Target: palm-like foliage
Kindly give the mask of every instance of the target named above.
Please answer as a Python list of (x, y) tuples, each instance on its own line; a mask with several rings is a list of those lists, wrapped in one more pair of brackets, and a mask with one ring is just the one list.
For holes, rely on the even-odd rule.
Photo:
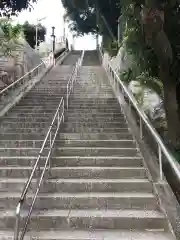
[(12, 53), (16, 48), (17, 44), (19, 44), (18, 41), (19, 36), (22, 34), (22, 28), (19, 24), (15, 26), (13, 26), (9, 20), (3, 19), (0, 22), (0, 28), (2, 29), (3, 33), (3, 35), (0, 40), (0, 46), (1, 52), (2, 54), (7, 56), (8, 55), (12, 55)]
[(10, 17), (11, 15), (15, 15), (22, 10), (25, 9), (29, 8), (29, 10), (32, 6), (31, 4), (34, 2), (36, 2), (36, 0), (1, 0), (0, 3), (0, 16), (5, 16)]

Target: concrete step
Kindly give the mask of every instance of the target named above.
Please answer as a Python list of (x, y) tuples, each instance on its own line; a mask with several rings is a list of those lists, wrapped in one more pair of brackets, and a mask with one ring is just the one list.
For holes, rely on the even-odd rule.
[[(50, 124), (45, 127), (43, 128), (38, 127), (38, 126), (34, 128), (18, 128), (8, 127), (0, 128), (1, 132), (1, 134), (4, 133), (9, 133), (14, 134), (12, 133), (25, 134), (35, 134), (33, 133), (46, 134), (48, 130), (48, 129), (50, 126)], [(54, 131), (56, 130), (56, 126), (54, 126), (52, 130)]]
[[(57, 136), (57, 140), (80, 140), (122, 140), (133, 140), (133, 137), (131, 133), (87, 133), (89, 132), (83, 133), (67, 133), (59, 132)], [(41, 140), (45, 138), (45, 134), (47, 133), (41, 133), (36, 132), (32, 133), (1, 133), (0, 135), (0, 139), (5, 140)]]
[[(48, 193), (67, 192), (71, 193), (84, 192), (130, 192), (134, 193), (139, 192), (148, 193), (152, 193), (153, 189), (152, 184), (149, 180), (145, 179), (90, 179), (86, 179), (80, 178), (82, 179), (45, 179), (41, 186), (41, 193)], [(22, 191), (27, 180), (26, 178), (0, 178), (0, 192), (9, 192), (11, 191), (22, 192)], [(36, 188), (37, 184), (37, 180), (33, 179), (32, 183), (29, 189), (29, 193), (34, 192)]]
[(97, 147), (93, 148), (89, 147), (67, 147), (63, 147), (61, 148), (56, 148), (55, 151), (56, 156), (60, 155), (61, 156), (127, 156), (129, 157), (140, 156), (140, 155), (139, 151), (135, 148), (111, 148)]
[(53, 108), (53, 106), (49, 106), (44, 104), (43, 105), (41, 104), (37, 105), (32, 105), (34, 104), (30, 105), (23, 104), (25, 105), (16, 105), (15, 109), (18, 111), (28, 111), (33, 109), (36, 110), (41, 109), (54, 110), (58, 109), (57, 108), (56, 104)]
[(3, 118), (3, 123), (6, 122), (12, 122), (16, 123), (17, 121), (17, 123), (26, 122), (36, 122), (34, 123), (39, 122), (51, 122), (53, 117), (53, 115), (44, 116), (40, 116), (40, 118), (37, 114), (37, 117), (27, 116), (23, 117), (19, 117), (13, 116), (8, 115), (8, 116)]
[(64, 94), (63, 93), (59, 93), (57, 97), (53, 95), (48, 97), (46, 93), (44, 96), (39, 93), (36, 94), (38, 95), (32, 94), (30, 96), (25, 98), (20, 101), (18, 105), (20, 106), (23, 105), (30, 103), (31, 105), (35, 103), (40, 103), (40, 105), (44, 103), (53, 103), (58, 104), (58, 102), (60, 102), (62, 96), (60, 96)]
[[(87, 179), (91, 178), (96, 179), (107, 178), (107, 177), (111, 179), (133, 179), (137, 178), (140, 179), (147, 178), (147, 172), (145, 168), (141, 167), (109, 167), (99, 167), (95, 166), (89, 167), (82, 166), (84, 167), (54, 167), (49, 170), (48, 170), (46, 175), (48, 179), (64, 178), (65, 179), (72, 178), (76, 179), (77, 178), (82, 178)], [(0, 178), (24, 178), (29, 177), (32, 171), (32, 167), (9, 167), (5, 166), (7, 167), (0, 167)], [(39, 172), (37, 171), (38, 172), (34, 175), (37, 177), (39, 176)]]
[[(156, 239), (161, 240), (175, 240), (175, 238), (172, 233), (167, 232), (162, 230), (163, 229), (156, 229), (156, 231), (138, 230), (129, 231), (127, 230), (109, 230), (105, 229), (99, 230), (94, 229), (82, 230), (78, 230), (72, 229), (74, 230), (60, 231), (55, 231), (51, 230), (47, 231), (29, 232), (26, 235), (24, 239), (27, 240), (34, 240), (38, 238), (38, 240), (93, 240), (126, 240), (152, 240)], [(0, 240), (13, 240), (13, 232), (5, 231), (4, 232), (0, 232)]]
[(39, 99), (39, 100), (35, 98), (34, 100), (32, 99), (23, 100), (19, 102), (17, 106), (20, 108), (21, 107), (30, 107), (41, 106), (51, 108), (51, 106), (54, 107), (58, 106), (58, 105), (60, 101), (59, 97), (57, 100), (55, 100)]
[[(0, 155), (1, 157), (8, 156), (38, 156), (39, 152), (40, 152), (40, 148), (0, 148)], [(43, 154), (46, 156), (48, 153), (49, 149), (47, 147), (45, 150), (44, 148)]]
[[(60, 147), (62, 148), (56, 147), (54, 150), (54, 154), (57, 156), (74, 156), (75, 158), (81, 156), (90, 156), (94, 157), (98, 156), (102, 156), (107, 157), (105, 156), (118, 157), (140, 157), (141, 155), (139, 151), (135, 148), (124, 148), (126, 147), (120, 148), (114, 148), (94, 147), (95, 148), (89, 147)], [(36, 156), (40, 152), (40, 148), (0, 148), (0, 156)], [(46, 148), (43, 153), (46, 156), (45, 154), (47, 154), (49, 150), (46, 145)]]
[[(55, 193), (39, 194), (37, 199), (35, 205), (34, 209), (40, 210), (49, 209), (131, 209), (152, 210), (158, 210), (156, 196), (150, 193), (115, 193), (111, 192), (107, 193), (103, 193), (99, 192), (95, 193), (80, 193)], [(13, 192), (11, 193), (0, 193), (0, 209), (15, 209), (20, 198), (20, 193)], [(33, 194), (28, 194), (24, 205), (22, 209), (28, 209), (32, 202)]]
[[(67, 125), (61, 124), (61, 126), (60, 131), (68, 133), (68, 132), (73, 133), (77, 133), (81, 132), (86, 133), (126, 133), (124, 134), (128, 133), (129, 129), (127, 126), (122, 127), (117, 126), (103, 127), (84, 127), (73, 125), (71, 128), (71, 125)], [(50, 128), (50, 124), (43, 127), (35, 126), (37, 127), (31, 128), (33, 127), (29, 128), (19, 127), (14, 128), (13, 126), (2, 126), (0, 125), (1, 134), (4, 133), (26, 133), (24, 134), (37, 132), (40, 133), (46, 133), (48, 129), (49, 126)], [(55, 131), (57, 127), (55, 124), (53, 127), (54, 132)]]
[[(96, 122), (81, 122), (83, 123), (78, 122), (74, 122), (70, 123), (70, 122), (62, 125), (62, 126), (70, 128), (78, 127), (92, 128), (90, 127), (99, 128), (127, 128), (127, 124), (124, 122), (102, 122), (104, 123)], [(1, 129), (6, 128), (43, 128), (47, 127), (51, 124), (48, 122), (21, 122), (7, 121), (3, 121), (0, 123), (0, 127)]]
[(1, 133), (0, 135), (0, 139), (7, 140), (24, 140), (29, 139), (27, 140), (32, 140), (36, 139), (37, 140), (41, 140), (45, 138), (46, 132), (39, 134), (41, 133), (35, 132), (33, 133), (25, 133), (27, 134), (23, 133)]
[[(51, 161), (53, 166), (70, 166), (74, 167), (79, 166), (87, 166), (92, 167), (90, 166), (109, 167), (113, 166), (126, 167), (143, 167), (143, 165), (142, 158), (138, 157), (87, 157), (73, 157), (75, 156), (68, 157), (64, 157), (60, 156), (58, 157), (52, 157), (52, 161)], [(19, 157), (15, 156), (3, 157), (1, 155), (0, 160), (0, 166), (32, 166), (34, 165), (36, 160), (37, 160), (37, 156), (26, 157), (26, 156)], [(44, 165), (45, 159), (42, 158), (42, 160), (40, 163), (41, 167), (42, 166)]]
[(36, 94), (32, 94), (28, 96), (27, 96), (18, 103), (18, 106), (24, 105), (28, 103), (30, 104), (31, 102), (31, 106), (34, 102), (41, 103), (42, 101), (42, 103), (46, 102), (44, 103), (57, 103), (61, 100), (61, 96), (59, 93), (56, 97), (54, 93), (52, 96), (48, 96), (46, 92), (44, 95), (42, 95), (39, 93)]
[[(116, 148), (127, 147), (136, 148), (136, 144), (134, 140), (56, 140), (55, 142), (55, 146), (59, 147), (63, 146), (72, 147), (118, 147)], [(20, 148), (20, 147), (24, 148), (28, 147), (33, 148), (39, 148), (41, 147), (44, 140), (44, 139), (40, 140), (0, 140), (0, 147), (3, 148)]]
[[(90, 210), (54, 210), (34, 211), (31, 216), (31, 220), (28, 226), (28, 230), (34, 230), (38, 231), (43, 230), (52, 230), (78, 229), (129, 229), (127, 230), (134, 229), (143, 230), (148, 229), (150, 225), (152, 229), (166, 229), (168, 228), (166, 220), (163, 214), (157, 211), (153, 210), (116, 210), (96, 210), (92, 209)], [(4, 212), (5, 211), (0, 212), (0, 229), (13, 229), (14, 225), (14, 211), (10, 211)], [(23, 210), (21, 217), (22, 221), (27, 216), (27, 212)]]
[(69, 111), (66, 113), (67, 117), (73, 117), (77, 116), (81, 118), (81, 117), (88, 118), (95, 117), (93, 118), (100, 117), (102, 118), (103, 117), (107, 118), (105, 117), (119, 117), (124, 118), (124, 115), (121, 113), (112, 112), (104, 113), (103, 112), (93, 113), (89, 111), (90, 112), (82, 112), (81, 114), (77, 112), (76, 111), (75, 109), (73, 113), (72, 110), (70, 113)]
[[(36, 91), (32, 91), (27, 95), (26, 95), (24, 99), (28, 99), (33, 97), (31, 96), (36, 96), (37, 99), (43, 98), (44, 99), (60, 99), (61, 97), (59, 96), (59, 92), (55, 92), (50, 90), (52, 89), (43, 88), (45, 89), (39, 89), (39, 90), (37, 89)], [(61, 87), (57, 89), (57, 91), (60, 91), (63, 86), (63, 83), (62, 86), (58, 86)], [(50, 86), (48, 87), (50, 88)], [(63, 88), (62, 90), (64, 90)]]
[(103, 104), (103, 105), (107, 104), (118, 103), (118, 102), (117, 98), (113, 97), (106, 97), (106, 96), (103, 98), (89, 98), (87, 97), (83, 99), (79, 97), (74, 98), (74, 95), (72, 95), (71, 99), (73, 104), (80, 103), (84, 105), (99, 105)]
[(19, 112), (20, 113), (11, 112), (9, 115), (9, 117), (14, 117), (15, 119), (15, 117), (19, 119), (20, 118), (31, 118), (29, 117), (34, 118), (46, 118), (48, 117), (51, 118), (49, 117), (53, 118), (53, 113), (51, 112), (44, 112), (40, 113), (36, 112), (37, 113), (33, 112), (34, 113), (29, 112), (25, 113)]
[(42, 109), (42, 107), (48, 109), (56, 109), (60, 102), (61, 101), (53, 102), (47, 101), (47, 100), (43, 102), (43, 101), (36, 102), (32, 101), (31, 102), (30, 100), (26, 102), (25, 100), (21, 105), (20, 102), (17, 106), (18, 109), (25, 108), (34, 108), (38, 107), (37, 108), (41, 107)]
[[(105, 104), (97, 105), (93, 104), (93, 105), (88, 104), (90, 105), (85, 104), (84, 106), (83, 102), (75, 103), (71, 100), (71, 96), (70, 95), (69, 107), (69, 111), (73, 110), (74, 109), (78, 109), (78, 111), (81, 110), (91, 109), (95, 111), (96, 110), (104, 109), (105, 111), (108, 110), (113, 109), (115, 111), (119, 111), (117, 112), (121, 111), (119, 105), (114, 103), (110, 104)], [(21, 105), (16, 105), (16, 109), (20, 110), (22, 109), (27, 110), (25, 109), (38, 108), (42, 108), (42, 105), (43, 104), (35, 105), (34, 107), (33, 103), (30, 105), (24, 104), (23, 106), (23, 102)], [(43, 107), (49, 108), (48, 107), (48, 105), (43, 105)], [(51, 109), (50, 106), (49, 109)]]
[(96, 128), (128, 128), (128, 126), (126, 122), (124, 121), (123, 123), (122, 121), (120, 122), (116, 121), (118, 122), (113, 121), (107, 122), (99, 122), (93, 121), (95, 122), (65, 122), (64, 127), (69, 128), (93, 128), (91, 127)]
[(77, 122), (81, 123), (88, 122), (102, 122), (100, 123), (109, 122), (124, 122), (125, 120), (123, 116), (112, 116), (106, 115), (102, 116), (98, 115), (91, 115), (87, 116), (86, 114), (86, 116), (80, 115), (79, 116), (77, 115), (67, 116), (69, 115), (65, 114), (65, 121), (68, 122)]
[(66, 139), (67, 140), (133, 140), (133, 137), (131, 133), (130, 132), (122, 133), (92, 133), (88, 132), (82, 133), (64, 133), (62, 132), (57, 135), (57, 140), (61, 139), (62, 140)]
[(42, 128), (46, 128), (50, 126), (50, 123), (48, 122), (16, 122), (10, 121), (6, 122), (8, 121), (2, 121), (4, 122), (0, 123), (0, 127), (1, 129), (6, 128), (39, 128), (37, 129)]
[[(27, 109), (18, 109), (16, 108), (12, 109), (11, 113), (15, 114), (26, 113), (41, 113), (39, 114), (46, 113), (55, 113), (55, 112), (57, 108), (55, 109), (46, 109), (42, 107), (41, 109), (39, 108), (33, 107), (35, 108)], [(58, 108), (58, 105), (57, 106)]]
[(104, 89), (99, 88), (98, 90), (96, 86), (95, 88), (92, 88), (91, 91), (86, 91), (86, 89), (82, 89), (82, 90), (77, 92), (75, 89), (73, 93), (73, 98), (81, 98), (83, 100), (88, 94), (89, 96), (89, 98), (96, 98), (98, 94), (98, 96), (99, 99), (102, 98), (104, 99), (104, 96), (107, 96), (107, 98), (110, 97), (114, 96), (113, 92), (112, 94), (112, 90), (106, 91), (106, 93), (104, 93)]
[(70, 124), (66, 125), (68, 124), (64, 125), (68, 127), (63, 127), (62, 126), (61, 131), (65, 132), (69, 133), (67, 132), (76, 133), (125, 133), (125, 134), (129, 132), (129, 129), (127, 125), (126, 125), (122, 127), (116, 126), (117, 127), (112, 126), (108, 127), (110, 126), (102, 127), (95, 127), (91, 126), (93, 127), (77, 126), (75, 125), (71, 126)]
[[(98, 97), (101, 98), (101, 97), (104, 98), (104, 96), (106, 93), (106, 96), (112, 96), (112, 89), (99, 86), (97, 86), (93, 88), (92, 87), (91, 91), (87, 91), (86, 89), (88, 88), (84, 87), (81, 87), (78, 89), (75, 87), (74, 86), (73, 97), (79, 97), (83, 99), (85, 96), (90, 95), (92, 97), (96, 97), (97, 95), (97, 91), (98, 93)], [(104, 91), (105, 93), (104, 95)]]
[(78, 106), (74, 107), (76, 106), (69, 106), (68, 108), (68, 112), (79, 112), (80, 114), (85, 113), (95, 113), (93, 114), (98, 113), (109, 113), (114, 112), (121, 113), (120, 106), (118, 109), (118, 107), (116, 108), (113, 106), (106, 107), (108, 106), (100, 107), (96, 106), (98, 107), (93, 106), (95, 107), (82, 107), (82, 108)]

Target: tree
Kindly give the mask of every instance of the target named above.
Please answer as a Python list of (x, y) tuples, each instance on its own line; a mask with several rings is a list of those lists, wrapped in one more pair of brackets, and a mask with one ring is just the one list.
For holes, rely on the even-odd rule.
[[(111, 31), (111, 35), (112, 35), (116, 37), (117, 35), (117, 23), (120, 13), (120, 9), (119, 0), (101, 0), (97, 1), (95, 0), (88, 0), (84, 1), (80, 0), (62, 0), (63, 5), (65, 8), (67, 12), (67, 16), (71, 19), (72, 23), (71, 26), (71, 30), (76, 32), (80, 35), (82, 35), (88, 33), (100, 33), (104, 36), (105, 35), (110, 35), (109, 31)], [(98, 15), (96, 14), (99, 13)]]
[[(108, 35), (109, 29), (111, 29), (114, 35), (117, 36), (117, 20), (119, 16), (124, 14), (126, 21), (128, 18), (128, 26), (126, 29), (125, 36), (131, 37), (131, 41), (127, 42), (136, 51), (136, 56), (144, 56), (138, 64), (143, 66), (144, 70), (149, 72), (162, 81), (163, 87), (163, 98), (166, 114), (170, 146), (175, 149), (180, 149), (180, 67), (180, 24), (179, 20), (180, 16), (180, 0), (112, 0), (114, 1), (106, 0), (88, 0), (88, 5), (82, 5), (78, 0), (74, 1), (62, 0), (70, 19), (73, 21), (73, 29), (82, 34), (85, 33), (95, 33), (97, 32), (103, 35), (103, 37)], [(97, 25), (96, 10), (97, 7), (101, 21)], [(101, 20), (106, 19), (106, 22)], [(133, 37), (136, 37), (133, 42)]]
[[(22, 26), (22, 27), (24, 34), (26, 40), (32, 48), (34, 48), (36, 44), (36, 25), (30, 24), (27, 22), (25, 22)], [(38, 24), (38, 33), (37, 31), (38, 47), (40, 43), (40, 42), (45, 41), (46, 29), (45, 27), (40, 24)]]
[(145, 42), (154, 52), (157, 58), (159, 69), (159, 77), (163, 83), (164, 103), (166, 114), (170, 144), (172, 146), (176, 149), (180, 149), (180, 108), (179, 101), (177, 93), (177, 84), (179, 81), (180, 72), (178, 66), (180, 62), (179, 55), (179, 46), (180, 42), (179, 38), (180, 30), (180, 25), (178, 20), (180, 16), (179, 0), (166, 1), (160, 0), (162, 1), (134, 1), (134, 10), (141, 21), (143, 33), (145, 38)]
[(0, 1), (0, 16), (5, 16), (10, 17), (11, 15), (15, 15), (19, 12), (24, 9), (31, 8), (31, 3), (36, 2), (36, 0), (2, 0), (4, 1)]
[(4, 18), (5, 19), (1, 19), (0, 23), (0, 27), (2, 30), (4, 35), (0, 42), (0, 48), (4, 56), (5, 55), (11, 55), (13, 50), (15, 50), (15, 48), (18, 42), (17, 41), (22, 32), (22, 28), (21, 25), (18, 24), (14, 26), (11, 23), (8, 19)]

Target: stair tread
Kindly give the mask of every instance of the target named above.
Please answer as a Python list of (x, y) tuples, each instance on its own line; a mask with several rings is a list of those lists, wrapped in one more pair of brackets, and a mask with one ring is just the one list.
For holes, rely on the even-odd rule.
[[(151, 182), (147, 179), (93, 179), (82, 179), (84, 178), (76, 179), (72, 178), (66, 179), (61, 179), (57, 178), (58, 179), (46, 179), (43, 181), (48, 182), (64, 182), (83, 183), (87, 183), (91, 182), (98, 183), (131, 183), (147, 183)], [(0, 178), (0, 183), (3, 182), (9, 182), (24, 183), (29, 178)], [(34, 180), (33, 178), (32, 182), (36, 182), (35, 178)], [(137, 187), (138, 189), (138, 186)]]
[[(165, 217), (163, 213), (155, 210), (128, 210), (120, 209), (122, 210), (103, 209), (99, 210), (95, 209), (81, 210), (66, 210), (53, 209), (49, 210), (34, 210), (32, 213), (32, 218), (33, 216), (60, 217), (58, 216), (70, 218), (71, 217), (86, 217), (93, 218), (97, 217), (112, 218), (143, 218), (141, 219), (155, 218), (164, 219)], [(0, 218), (9, 217), (14, 217), (14, 210), (9, 210), (5, 211), (0, 210)], [(21, 216), (27, 216), (27, 211), (22, 209)]]
[[(146, 170), (146, 168), (144, 167), (119, 167), (113, 166), (109, 167), (103, 166), (102, 167), (98, 166), (83, 166), (71, 167), (66, 166), (62, 167), (51, 167), (51, 171), (66, 170), (103, 170), (101, 171), (106, 170), (144, 170), (142, 169)], [(3, 170), (30, 170), (33, 168), (29, 166), (25, 167), (27, 166), (16, 166), (18, 167), (12, 166), (13, 167), (9, 166), (0, 166), (0, 171)]]
[[(77, 239), (75, 240), (86, 240), (84, 239), (90, 240), (94, 239), (95, 240), (126, 240), (152, 240), (156, 239), (161, 240), (175, 240), (174, 236), (171, 233), (165, 232), (160, 229), (152, 232), (153, 231), (137, 231), (133, 230), (129, 231), (121, 230), (123, 231), (117, 230), (99, 230), (91, 229), (93, 230), (88, 229), (90, 230), (78, 230), (60, 231), (56, 231), (48, 230), (50, 231), (29, 232), (27, 233), (24, 239), (29, 239), (28, 236), (34, 237), (36, 238), (37, 237), (41, 239), (47, 239), (45, 240), (53, 239), (62, 240), (66, 239), (71, 240)], [(7, 231), (5, 232), (1, 231), (0, 234), (0, 240), (6, 239), (7, 236), (10, 239), (14, 238), (13, 237), (13, 232), (9, 232)]]
[[(91, 193), (87, 192), (80, 193), (82, 192), (78, 192), (74, 193), (40, 193), (39, 192), (38, 197), (49, 198), (61, 198), (65, 197), (84, 198), (112, 198), (110, 197), (117, 198), (155, 198), (155, 196), (153, 193), (149, 193), (135, 192), (137, 193), (127, 192), (123, 193), (117, 192), (89, 192)], [(1, 199), (5, 197), (20, 197), (21, 194), (17, 192), (0, 192), (0, 197)], [(26, 196), (30, 197), (34, 196), (34, 194), (28, 193), (28, 195)]]

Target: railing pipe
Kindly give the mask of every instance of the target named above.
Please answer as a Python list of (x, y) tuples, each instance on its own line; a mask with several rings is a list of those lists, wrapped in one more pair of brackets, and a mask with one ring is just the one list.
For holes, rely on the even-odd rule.
[[(161, 138), (150, 122), (144, 111), (140, 109), (136, 100), (133, 95), (132, 95), (124, 84), (120, 79), (117, 73), (112, 67), (110, 62), (109, 61), (105, 67), (105, 69), (109, 72), (110, 76), (112, 71), (113, 72), (115, 76), (116, 81), (120, 84), (123, 94), (127, 96), (132, 105), (135, 109), (139, 116), (140, 120), (140, 134), (141, 140), (143, 137), (143, 122), (151, 134), (158, 145), (159, 150), (159, 173), (161, 181), (163, 179), (162, 154), (163, 153), (170, 165), (178, 180), (179, 182), (180, 180), (180, 171), (175, 162), (176, 161), (175, 159), (170, 153), (164, 144)], [(101, 51), (100, 54), (102, 54)]]

